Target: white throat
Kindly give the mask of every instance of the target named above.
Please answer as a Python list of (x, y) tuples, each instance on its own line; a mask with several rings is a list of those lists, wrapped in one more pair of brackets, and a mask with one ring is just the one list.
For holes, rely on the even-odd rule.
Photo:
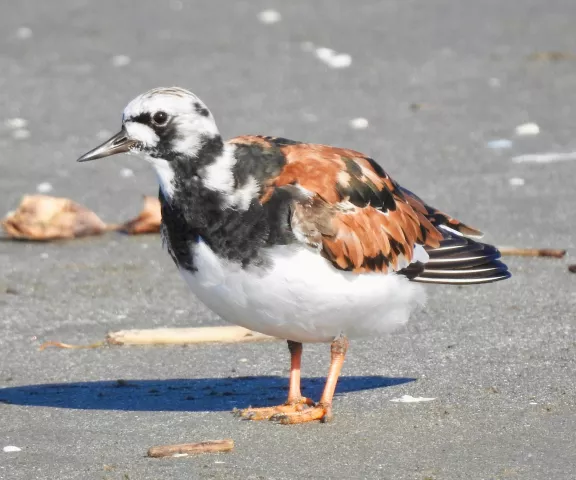
[(160, 158), (154, 158), (147, 155), (145, 158), (148, 162), (152, 164), (156, 172), (160, 188), (164, 196), (167, 200), (171, 200), (173, 196), (175, 187), (174, 182), (175, 173), (168, 161)]

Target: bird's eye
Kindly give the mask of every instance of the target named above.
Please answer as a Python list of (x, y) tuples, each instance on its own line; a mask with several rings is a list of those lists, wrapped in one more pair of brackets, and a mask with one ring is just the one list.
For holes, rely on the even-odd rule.
[(160, 126), (165, 125), (168, 119), (168, 116), (166, 112), (162, 111), (158, 111), (153, 115), (152, 119), (155, 124)]

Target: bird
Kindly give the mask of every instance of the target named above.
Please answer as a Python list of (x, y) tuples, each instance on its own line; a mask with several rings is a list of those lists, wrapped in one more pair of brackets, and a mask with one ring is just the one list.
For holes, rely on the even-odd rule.
[[(504, 280), (511, 276), (496, 247), (479, 241), (482, 233), (430, 205), (392, 179), (376, 161), (359, 151), (262, 135), (243, 135), (224, 141), (211, 112), (200, 98), (182, 87), (160, 87), (137, 96), (124, 108), (121, 131), (77, 160), (82, 163), (121, 153), (136, 154), (151, 164), (157, 174), (162, 217), (161, 234), (166, 249), (196, 297), (222, 319), (255, 331), (287, 340), (290, 357), (289, 393), (286, 402), (277, 406), (250, 407), (235, 412), (245, 420), (271, 420), (283, 424), (297, 424), (315, 421), (328, 422), (333, 418), (333, 397), (351, 339), (385, 335), (405, 325), (412, 311), (425, 303), (424, 284), (474, 285)], [(323, 393), (317, 403), (301, 394), (301, 361), (304, 343), (330, 343), (330, 364)]]

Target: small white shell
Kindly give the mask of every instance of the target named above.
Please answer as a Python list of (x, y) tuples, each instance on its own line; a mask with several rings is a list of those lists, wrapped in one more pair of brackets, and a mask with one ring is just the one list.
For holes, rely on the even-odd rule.
[(7, 446), (3, 447), (3, 452), (9, 453), (12, 452), (20, 452), (21, 450), (22, 449), (16, 446), (8, 445), (10, 446)]
[(273, 24), (279, 22), (281, 19), (281, 14), (278, 12), (274, 10), (264, 10), (258, 14), (258, 17), (259, 21), (265, 24)]
[(523, 136), (536, 135), (540, 133), (540, 129), (538, 125), (535, 123), (527, 123), (519, 125), (518, 125), (515, 130), (516, 135)]
[(366, 129), (369, 125), (369, 121), (365, 118), (360, 117), (350, 120), (349, 124), (351, 128), (356, 129)]
[(413, 397), (409, 395), (403, 395), (402, 397), (389, 400), (392, 402), (403, 403), (409, 403), (426, 402), (430, 401), (435, 400), (435, 398), (421, 397)]

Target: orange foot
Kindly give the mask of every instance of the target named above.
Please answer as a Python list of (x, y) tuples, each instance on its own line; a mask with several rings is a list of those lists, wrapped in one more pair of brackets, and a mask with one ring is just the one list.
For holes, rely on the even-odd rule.
[(313, 401), (305, 397), (302, 397), (295, 401), (289, 401), (282, 405), (269, 407), (248, 408), (242, 410), (234, 409), (233, 413), (242, 418), (248, 420), (266, 420), (278, 415), (290, 415), (295, 413), (299, 413), (309, 408), (314, 405)]
[(323, 423), (329, 422), (333, 419), (331, 405), (323, 405), (319, 403), (315, 406), (308, 408), (304, 410), (281, 413), (276, 414), (269, 419), (272, 421), (276, 421), (282, 424), (294, 424), (305, 423), (318, 420)]

